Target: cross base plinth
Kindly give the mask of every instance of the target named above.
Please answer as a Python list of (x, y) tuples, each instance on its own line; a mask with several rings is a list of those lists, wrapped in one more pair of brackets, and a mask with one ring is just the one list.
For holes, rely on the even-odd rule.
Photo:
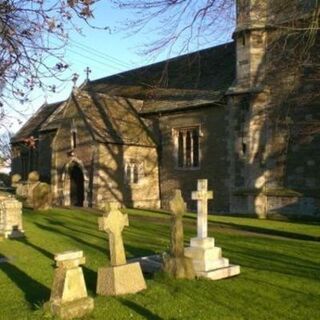
[(240, 274), (240, 266), (232, 265), (229, 264), (229, 259), (223, 258), (222, 255), (222, 249), (214, 246), (214, 238), (192, 238), (191, 240), (190, 247), (185, 248), (185, 256), (192, 259), (193, 264), (195, 272), (197, 277), (207, 278), (212, 280), (216, 280), (231, 277)]
[(98, 268), (97, 290), (97, 294), (105, 296), (114, 296), (135, 293), (146, 289), (146, 285), (140, 265), (138, 262), (117, 266), (109, 267)]
[(49, 310), (52, 314), (57, 316), (62, 319), (70, 319), (83, 317), (92, 311), (94, 307), (94, 302), (92, 298), (88, 297), (69, 302), (64, 303), (56, 302), (49, 302), (45, 304), (45, 309)]

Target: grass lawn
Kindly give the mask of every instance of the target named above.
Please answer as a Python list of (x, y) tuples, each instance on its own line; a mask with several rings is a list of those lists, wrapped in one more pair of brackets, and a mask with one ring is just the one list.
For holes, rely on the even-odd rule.
[[(138, 294), (119, 297), (101, 297), (95, 295), (96, 277), (97, 269), (107, 263), (107, 245), (106, 234), (97, 230), (97, 215), (79, 210), (55, 209), (46, 212), (37, 212), (25, 211), (24, 216), (25, 240), (8, 240), (0, 242), (0, 255), (8, 258), (9, 262), (0, 262), (0, 320), (54, 319), (42, 310), (42, 304), (49, 299), (54, 267), (53, 262), (54, 253), (72, 249), (83, 249), (87, 260), (84, 270), (89, 294), (95, 298), (95, 311), (84, 319), (206, 319), (210, 320), (227, 319), (255, 319), (299, 319), (320, 320), (320, 223), (296, 223), (221, 216), (210, 216), (209, 235), (215, 237), (217, 245), (223, 248), (223, 254), (234, 263), (241, 265), (241, 275), (231, 279), (217, 281), (199, 280), (195, 281), (171, 280), (161, 273), (147, 279), (148, 289)], [(166, 213), (146, 211), (129, 210), (130, 227), (125, 229), (124, 235), (127, 258), (163, 252), (168, 249), (170, 217)], [(188, 214), (185, 220), (185, 233), (186, 247), (190, 238), (195, 235), (195, 214)]]

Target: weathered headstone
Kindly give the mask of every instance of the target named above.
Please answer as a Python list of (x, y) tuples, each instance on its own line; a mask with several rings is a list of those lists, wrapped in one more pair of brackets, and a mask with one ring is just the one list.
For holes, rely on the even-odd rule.
[(197, 238), (191, 238), (190, 247), (185, 249), (185, 255), (193, 260), (194, 268), (197, 276), (216, 280), (229, 277), (234, 276), (240, 273), (240, 267), (236, 265), (230, 265), (228, 259), (222, 257), (222, 252), (221, 248), (215, 246), (214, 238), (209, 238), (207, 233), (208, 217), (208, 209), (207, 204), (208, 200), (213, 198), (213, 192), (207, 189), (207, 179), (198, 180), (198, 190), (192, 193), (192, 199), (197, 201)]
[(94, 302), (92, 298), (88, 297), (84, 278), (82, 268), (79, 266), (85, 263), (85, 258), (82, 251), (66, 251), (55, 256), (56, 265), (57, 267), (54, 272), (54, 277), (50, 299), (47, 306), (51, 313), (63, 319), (69, 319), (81, 317), (92, 311), (94, 307)]
[(22, 178), (20, 174), (13, 174), (11, 178), (11, 185), (14, 189), (15, 188), (21, 183)]
[(142, 272), (140, 265), (138, 262), (127, 264), (126, 260), (124, 247), (122, 237), (122, 232), (124, 227), (129, 225), (128, 216), (120, 211), (118, 203), (111, 203), (110, 205), (109, 212), (99, 219), (99, 229), (108, 233), (109, 237), (109, 243), (111, 267), (103, 267), (98, 269), (97, 290), (97, 294), (102, 295), (118, 295), (138, 292), (146, 288), (146, 284)]
[(195, 274), (193, 266), (191, 259), (185, 256), (184, 251), (184, 242), (183, 219), (183, 215), (186, 211), (186, 205), (183, 199), (181, 194), (181, 190), (175, 190), (173, 198), (170, 200), (169, 204), (170, 210), (172, 214), (171, 223), (171, 234), (170, 251), (169, 255), (165, 256), (164, 263), (164, 271), (171, 275), (172, 277), (177, 278), (195, 279)]
[(13, 196), (6, 194), (0, 194), (0, 236), (7, 238), (16, 238), (23, 237), (24, 233), (22, 221), (22, 203), (16, 200)]
[(33, 171), (29, 173), (27, 182), (23, 182), (19, 180), (19, 175), (14, 175), (12, 178), (12, 186), (15, 186), (16, 192), (17, 197), (23, 201), (23, 205), (28, 208), (44, 210), (51, 208), (52, 202), (52, 197), (51, 188), (49, 184), (39, 181), (39, 175), (37, 171)]
[(51, 188), (49, 184), (43, 182), (39, 182), (33, 189), (32, 200), (32, 208), (36, 210), (47, 210), (51, 208), (52, 206), (52, 197)]

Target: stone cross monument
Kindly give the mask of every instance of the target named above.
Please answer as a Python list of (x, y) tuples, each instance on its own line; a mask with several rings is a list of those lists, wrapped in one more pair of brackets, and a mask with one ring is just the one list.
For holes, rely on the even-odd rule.
[(230, 265), (228, 259), (222, 257), (222, 249), (215, 246), (214, 238), (209, 238), (207, 229), (208, 223), (208, 200), (213, 199), (213, 192), (207, 189), (208, 184), (207, 180), (203, 179), (198, 181), (198, 186), (197, 191), (192, 192), (192, 199), (198, 201), (197, 206), (197, 237), (190, 240), (190, 247), (185, 249), (185, 256), (189, 257), (193, 261), (193, 265), (197, 276), (216, 280), (229, 277), (234, 276), (240, 273), (240, 267), (236, 265)]
[(202, 180), (198, 180), (198, 186), (197, 191), (192, 192), (192, 200), (197, 200), (197, 236), (200, 240), (201, 239), (207, 238), (207, 231), (208, 209), (208, 200), (214, 199), (213, 198), (213, 191), (208, 191), (208, 181), (205, 179), (200, 179)]
[(122, 232), (125, 226), (129, 226), (128, 215), (120, 213), (119, 207), (117, 203), (110, 203), (110, 213), (99, 219), (99, 229), (108, 233), (109, 237), (110, 255), (111, 265), (114, 266), (126, 264), (126, 260), (124, 247), (122, 237)]
[(183, 215), (186, 211), (186, 205), (183, 199), (181, 194), (181, 190), (174, 190), (174, 195), (169, 204), (172, 215), (171, 222), (171, 234), (170, 253), (164, 257), (164, 271), (170, 275), (175, 278), (182, 278), (193, 279), (195, 276), (192, 261), (190, 258), (185, 257), (184, 252), (184, 242), (183, 219)]
[(85, 258), (82, 251), (67, 251), (55, 255), (55, 259), (57, 267), (54, 272), (54, 277), (50, 299), (50, 300), (45, 307), (49, 309), (52, 314), (64, 319), (69, 319), (81, 317), (92, 311), (94, 306), (94, 302), (92, 298), (88, 297), (82, 269), (80, 266), (85, 263)]
[(122, 232), (125, 226), (129, 226), (128, 216), (120, 211), (118, 203), (110, 203), (108, 210), (108, 212), (98, 219), (99, 230), (107, 232), (109, 236), (109, 243), (111, 267), (107, 266), (98, 269), (97, 289), (97, 294), (102, 295), (117, 295), (135, 293), (146, 288), (146, 284), (142, 272), (139, 262), (130, 263), (126, 264), (125, 252), (122, 237)]

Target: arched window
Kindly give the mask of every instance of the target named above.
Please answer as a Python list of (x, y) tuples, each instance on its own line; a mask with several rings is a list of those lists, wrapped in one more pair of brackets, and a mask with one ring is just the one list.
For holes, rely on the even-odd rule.
[(175, 152), (176, 162), (177, 168), (190, 169), (200, 168), (200, 140), (199, 142), (200, 132), (199, 127), (191, 127), (189, 128), (182, 128), (174, 129), (173, 133)]
[(135, 184), (139, 183), (139, 182), (143, 176), (143, 165), (140, 163), (139, 165), (138, 161), (134, 160), (130, 160), (126, 162), (124, 168), (125, 182), (128, 184)]
[(74, 150), (77, 146), (77, 129), (74, 121), (72, 121), (71, 130), (71, 149)]

